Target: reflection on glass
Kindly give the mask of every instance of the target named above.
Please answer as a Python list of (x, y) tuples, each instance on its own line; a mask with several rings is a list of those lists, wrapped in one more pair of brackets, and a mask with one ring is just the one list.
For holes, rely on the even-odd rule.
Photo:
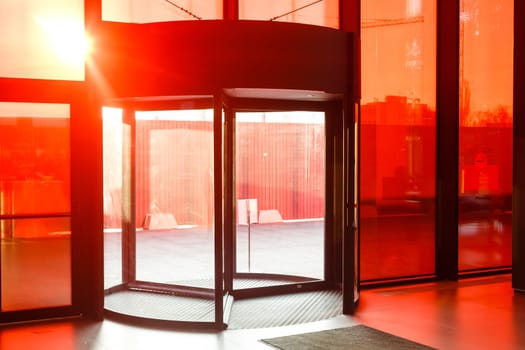
[(0, 185), (1, 289), (2, 311), (10, 311), (70, 305), (71, 301), (70, 190), (70, 178), (69, 105), (61, 104), (26, 103), (10, 103), (2, 102), (0, 106)]
[(0, 216), (13, 216), (27, 214), (42, 216), (49, 214), (59, 214), (70, 213), (70, 148), (69, 105), (61, 104), (26, 103), (14, 103), (0, 102)]
[(339, 29), (339, 1), (335, 0), (269, 0), (265, 1), (255, 0), (239, 0), (239, 18), (244, 19), (288, 22), (310, 24), (324, 26)]
[(325, 143), (324, 112), (290, 112), (248, 113), (236, 113), (236, 136), (235, 145), (237, 216), (237, 236), (236, 268), (238, 272), (251, 272), (301, 276), (322, 279), (324, 264), (325, 168)]
[(222, 10), (222, 0), (159, 0), (155, 1), (147, 0), (102, 0), (102, 19), (106, 21), (110, 21), (130, 23), (145, 23), (169, 21), (221, 19), (223, 17)]
[(434, 274), (435, 224), (434, 202), (435, 198), (435, 75), (436, 0), (365, 0), (361, 2), (362, 70), (362, 78), (360, 193), (361, 280), (376, 280), (428, 274)]
[(5, 34), (0, 36), (0, 77), (76, 80), (84, 80), (84, 56), (86, 52), (86, 42), (84, 32), (84, 17), (83, 0), (54, 0), (50, 1), (30, 0), (17, 1), (7, 0), (0, 0), (0, 13), (2, 17), (0, 24), (0, 32)]
[(213, 109), (200, 110), (136, 112), (136, 200), (137, 254), (137, 280), (213, 288), (214, 273), (213, 194)]
[(512, 153), (513, 25), (513, 1), (462, 0), (460, 22), (460, 124), (459, 179), (459, 271), (508, 266), (512, 264), (511, 249)]
[[(0, 220), (0, 228), (2, 232), (1, 249), (1, 311), (12, 311), (72, 305), (71, 288), (71, 243), (70, 218), (40, 218), (38, 219), (12, 219)], [(14, 235), (9, 238), (10, 232)]]

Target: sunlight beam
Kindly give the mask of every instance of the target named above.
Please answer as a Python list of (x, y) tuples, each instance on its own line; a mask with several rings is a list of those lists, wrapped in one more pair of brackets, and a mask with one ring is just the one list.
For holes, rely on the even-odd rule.
[(51, 48), (56, 56), (64, 63), (73, 65), (78, 64), (83, 64), (92, 47), (91, 41), (84, 31), (83, 23), (69, 18), (49, 18), (35, 17), (35, 21), (44, 29)]

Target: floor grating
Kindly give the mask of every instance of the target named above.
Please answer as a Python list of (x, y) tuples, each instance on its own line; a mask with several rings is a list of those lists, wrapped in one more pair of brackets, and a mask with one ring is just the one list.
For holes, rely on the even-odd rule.
[[(246, 329), (276, 327), (311, 322), (331, 318), (341, 314), (342, 310), (342, 293), (337, 290), (305, 292), (274, 296), (270, 296), (239, 300), (233, 302), (228, 323), (228, 329)], [(214, 300), (192, 298), (138, 291), (122, 291), (105, 296), (105, 309), (130, 316), (157, 320), (195, 322), (214, 322)]]

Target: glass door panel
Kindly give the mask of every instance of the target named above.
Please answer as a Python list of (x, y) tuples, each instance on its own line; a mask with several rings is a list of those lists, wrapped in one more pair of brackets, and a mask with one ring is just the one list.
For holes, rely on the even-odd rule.
[(0, 225), (1, 247), (0, 253), (1, 279), (1, 312), (60, 307), (72, 305), (71, 241), (70, 220), (70, 136), (69, 105), (50, 103), (0, 103)]
[(137, 280), (208, 288), (213, 289), (214, 284), (213, 183), (213, 109), (200, 110), (150, 111), (135, 113), (136, 131), (135, 151), (136, 167), (136, 246)]
[[(235, 118), (235, 183), (237, 215), (236, 230), (236, 273), (265, 274), (264, 283), (273, 284), (282, 284), (285, 280), (276, 276), (299, 276), (305, 280), (324, 280), (325, 204), (325, 143), (324, 112), (237, 112)], [(244, 280), (234, 280), (234, 288), (251, 287)]]
[(16, 227), (14, 238), (8, 238), (2, 239), (1, 255), (2, 277), (2, 300), (1, 311), (15, 311), (72, 305), (71, 288), (71, 239), (69, 218), (39, 218), (37, 219), (18, 219), (0, 220), (1, 227)]
[(103, 108), (104, 125), (105, 273), (105, 308), (108, 312), (126, 316), (174, 322), (207, 324), (211, 326), (222, 323), (222, 319), (217, 322), (218, 307), (222, 313), (222, 298), (216, 298), (215, 291), (214, 176), (214, 109), (172, 110), (152, 110), (146, 103), (145, 110), (139, 111), (124, 105), (123, 108)]
[(104, 170), (103, 175), (104, 197), (104, 288), (106, 289), (123, 283), (122, 266), (122, 231), (123, 209), (122, 191), (123, 177), (123, 139), (129, 139), (130, 129), (129, 125), (123, 123), (123, 111), (119, 108), (110, 108), (104, 107), (103, 112), (103, 166)]

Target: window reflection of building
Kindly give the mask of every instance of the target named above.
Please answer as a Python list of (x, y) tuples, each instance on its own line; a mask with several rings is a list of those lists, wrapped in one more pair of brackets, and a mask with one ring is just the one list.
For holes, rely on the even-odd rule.
[[(70, 144), (69, 105), (54, 103), (34, 103), (0, 102), (0, 229), (2, 246), (0, 254), (2, 311), (69, 305), (72, 300), (71, 290), (70, 197)], [(34, 298), (33, 290), (41, 290), (41, 297)], [(42, 256), (44, 260), (34, 263), (34, 256)], [(49, 278), (54, 280), (53, 289), (46, 288), (49, 284)]]
[(507, 266), (511, 265), (511, 227), (512, 207), (511, 203), (512, 185), (512, 38), (513, 25), (511, 15), (513, 8), (513, 1), (461, 0), (460, 5), (460, 68), (459, 77), (460, 99), (459, 118), (460, 128), (459, 172), (459, 269), (463, 271)]
[(434, 225), (436, 128), (435, 123), (435, 82), (436, 56), (435, 37), (436, 1), (406, 0), (390, 1), (370, 0), (361, 2), (362, 68), (363, 83), (361, 114), (360, 158), (361, 166), (360, 178), (361, 208), (361, 278), (366, 281), (404, 276), (434, 274)]

